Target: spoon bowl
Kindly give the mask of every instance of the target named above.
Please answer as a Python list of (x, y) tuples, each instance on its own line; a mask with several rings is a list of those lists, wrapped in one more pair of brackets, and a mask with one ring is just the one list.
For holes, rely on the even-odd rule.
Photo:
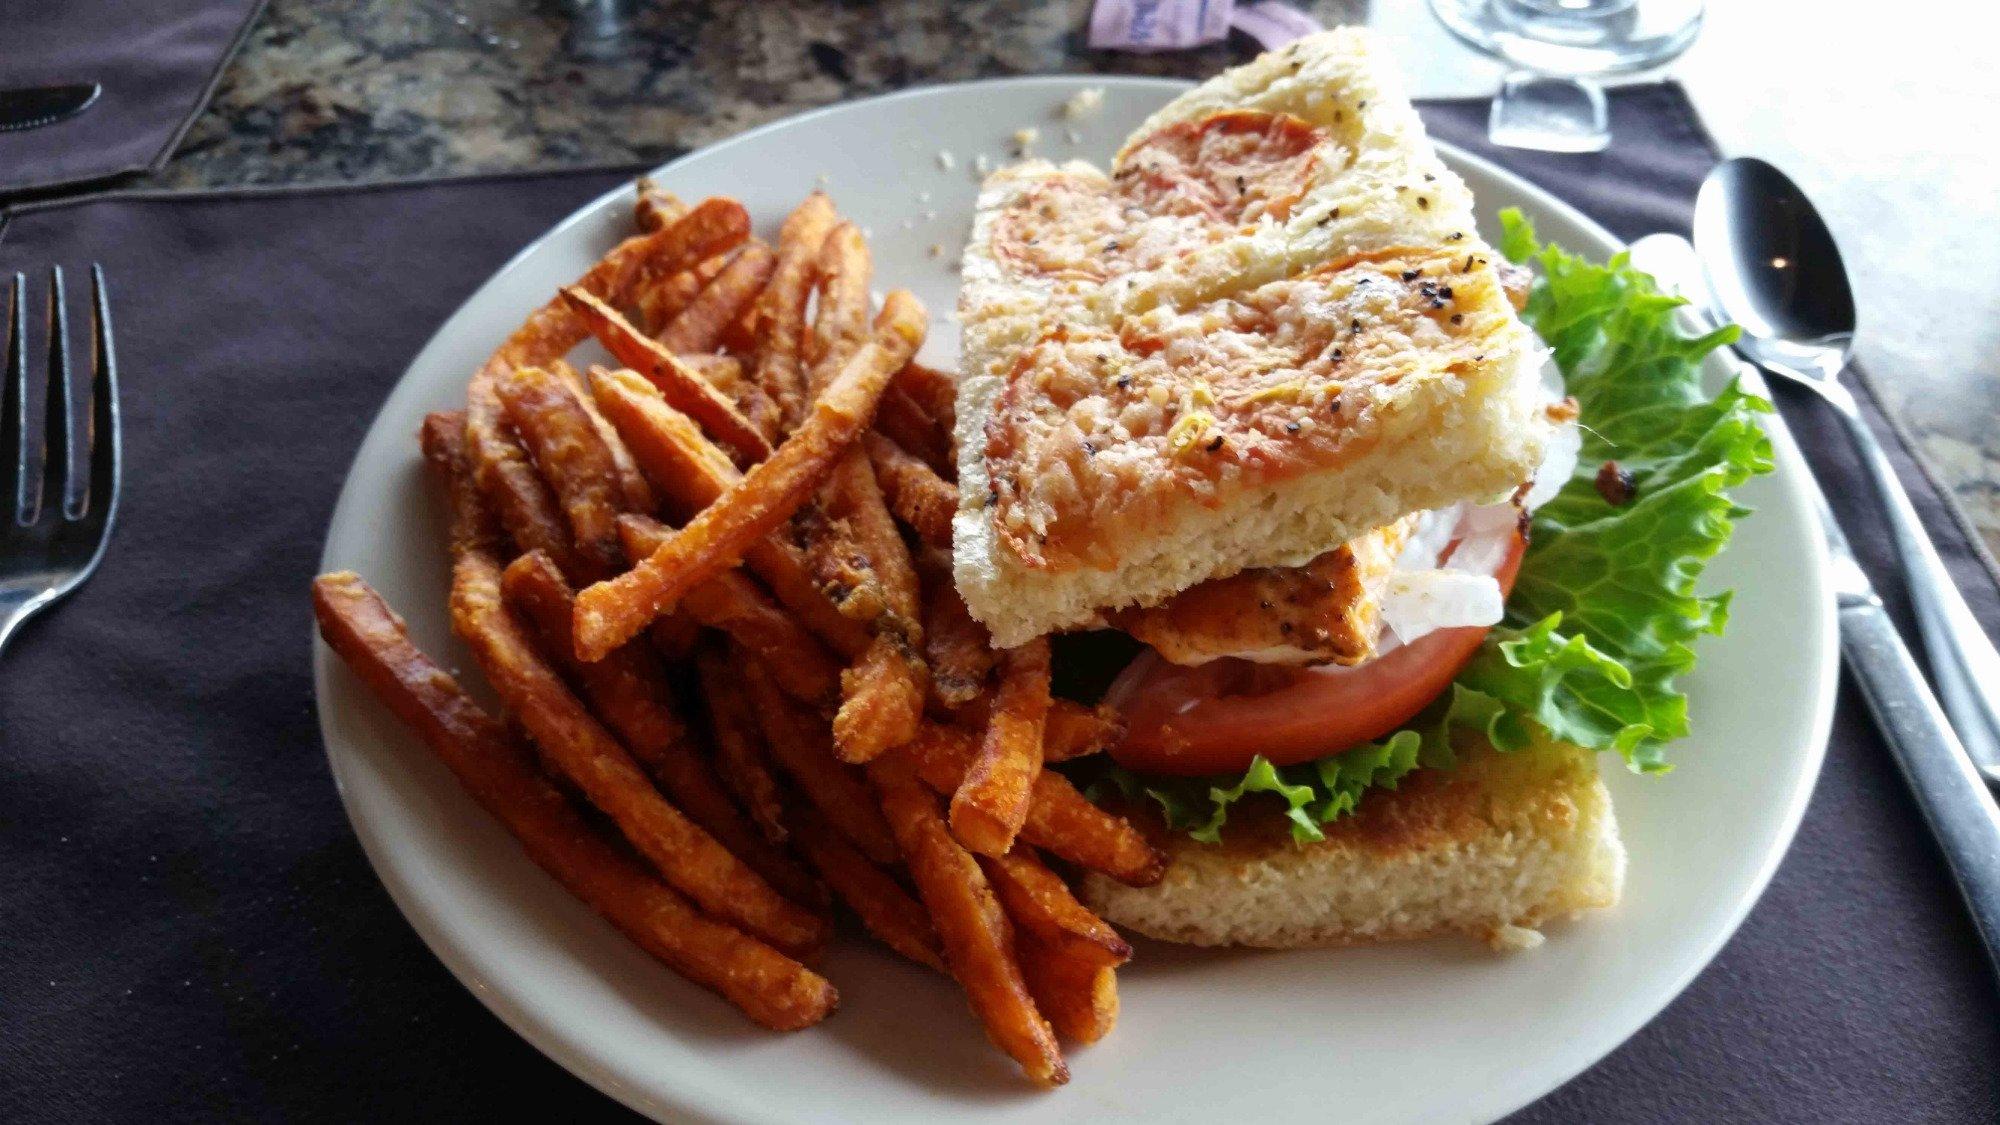
[(1820, 384), (1830, 383), (1847, 363), (1856, 329), (1856, 309), (1847, 273), (1832, 235), (1804, 192), (1778, 169), (1760, 159), (1741, 157), (1722, 162), (1706, 178), (1697, 199), (1693, 241), (1705, 265), (1709, 290), (1722, 315), (1743, 327), (1744, 336), (1738, 347), (1754, 361), (1780, 374)]

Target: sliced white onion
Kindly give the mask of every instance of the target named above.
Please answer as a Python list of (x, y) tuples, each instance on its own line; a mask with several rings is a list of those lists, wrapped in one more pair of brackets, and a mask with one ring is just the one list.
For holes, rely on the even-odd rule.
[(1457, 527), (1458, 542), (1444, 564), (1445, 569), (1460, 573), (1490, 576), (1496, 574), (1512, 549), (1520, 518), (1520, 512), (1511, 504), (1484, 505), (1469, 511), (1459, 520)]
[(1546, 443), (1543, 461), (1536, 469), (1530, 487), (1523, 500), (1524, 507), (1531, 512), (1554, 497), (1574, 474), (1579, 458), (1582, 441), (1581, 429), (1574, 419), (1555, 427)]
[(1461, 503), (1445, 508), (1418, 513), (1415, 524), (1398, 555), (1394, 564), (1397, 570), (1411, 571), (1435, 568), (1446, 549), (1457, 535), (1458, 522), (1471, 505)]
[(1503, 597), (1497, 580), (1491, 575), (1470, 574), (1447, 568), (1393, 573), (1385, 579), (1379, 593), (1381, 618), (1385, 629), (1403, 643), (1409, 643), (1432, 632), (1443, 629), (1473, 626), (1489, 626), (1500, 622), (1503, 612)]

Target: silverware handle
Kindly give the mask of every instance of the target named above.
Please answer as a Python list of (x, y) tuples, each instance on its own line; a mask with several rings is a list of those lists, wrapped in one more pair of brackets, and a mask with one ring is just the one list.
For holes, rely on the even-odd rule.
[(1977, 928), (1993, 970), (2000, 974), (2000, 808), (1964, 753), (1922, 677), (1914, 658), (1879, 603), (1872, 600), (1842, 607), (1839, 613), (1843, 651), (1871, 710), (1945, 856)]
[(1861, 454), (1890, 519), (1894, 541), (1943, 708), (1968, 755), (1989, 784), (2000, 784), (2000, 693), (2000, 657), (1948, 573), (1892, 465), (1858, 411), (1842, 408), (1839, 412)]

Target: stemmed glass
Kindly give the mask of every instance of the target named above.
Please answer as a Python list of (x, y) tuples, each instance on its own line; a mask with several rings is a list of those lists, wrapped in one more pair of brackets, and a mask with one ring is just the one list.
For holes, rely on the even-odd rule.
[(1563, 152), (1599, 151), (1610, 142), (1608, 110), (1598, 76), (1654, 68), (1674, 59), (1692, 44), (1702, 24), (1704, 0), (1429, 0), (1432, 12), (1455, 39), (1517, 67), (1505, 77), (1489, 117), (1489, 138), (1497, 145)]

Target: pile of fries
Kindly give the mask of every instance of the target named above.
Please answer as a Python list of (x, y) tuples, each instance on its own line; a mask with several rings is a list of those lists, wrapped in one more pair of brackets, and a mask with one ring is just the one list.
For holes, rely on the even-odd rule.
[[(689, 207), (641, 181), (635, 234), (528, 319), (472, 377), (465, 409), (426, 418), (420, 445), (450, 501), (451, 620), (507, 712), (492, 716), (410, 641), (401, 619), (352, 572), (319, 577), (314, 600), (324, 639), (519, 840), (531, 858), (648, 952), (773, 1030), (812, 1026), (837, 1007), (836, 987), (812, 969), (830, 939), (836, 899), (889, 950), (956, 978), (990, 1038), (1042, 1086), (1068, 1079), (1058, 1042), (1100, 1039), (1117, 1017), (1114, 970), (1131, 956), (1128, 943), (1076, 899), (1050, 860), (1142, 886), (1160, 879), (1165, 858), (1132, 824), (1092, 804), (1047, 763), (1101, 750), (1122, 733), (1115, 715), (1051, 697), (1047, 642), (996, 652), (951, 585), (953, 381), (912, 361), (926, 334), (926, 310), (905, 290), (872, 307), (870, 249), (819, 192), (787, 217), (774, 246), (755, 238), (743, 205), (721, 197)], [(566, 357), (593, 336), (622, 366), (577, 372)]]

